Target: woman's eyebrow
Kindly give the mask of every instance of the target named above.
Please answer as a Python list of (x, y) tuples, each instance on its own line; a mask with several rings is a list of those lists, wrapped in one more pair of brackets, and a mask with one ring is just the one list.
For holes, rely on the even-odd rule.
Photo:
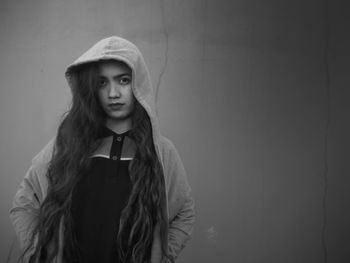
[[(131, 73), (123, 73), (113, 76), (113, 78), (119, 78), (125, 76), (131, 77)], [(108, 77), (102, 74), (100, 74), (100, 78), (101, 77), (107, 78)]]
[(132, 75), (129, 73), (123, 73), (116, 76), (117, 77), (130, 76)]

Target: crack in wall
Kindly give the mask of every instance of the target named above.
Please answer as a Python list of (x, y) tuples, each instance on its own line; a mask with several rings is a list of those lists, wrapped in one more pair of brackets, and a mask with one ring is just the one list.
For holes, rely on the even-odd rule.
[(165, 13), (164, 0), (160, 0), (161, 15), (162, 17), (163, 32), (165, 37), (165, 46), (164, 61), (163, 66), (160, 73), (157, 83), (155, 93), (155, 101), (157, 104), (158, 98), (159, 90), (163, 76), (166, 70), (168, 62), (168, 53), (169, 39), (169, 35), (168, 30), (166, 24)]

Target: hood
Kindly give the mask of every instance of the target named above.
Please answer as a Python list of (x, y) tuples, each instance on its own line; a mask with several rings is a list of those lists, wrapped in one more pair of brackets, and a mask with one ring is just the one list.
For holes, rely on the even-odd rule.
[(127, 40), (117, 36), (113, 36), (101, 40), (94, 45), (76, 60), (68, 66), (65, 75), (70, 86), (71, 84), (70, 79), (71, 73), (75, 67), (86, 63), (114, 59), (125, 63), (132, 69), (132, 90), (134, 95), (138, 102), (142, 105), (149, 115), (151, 121), (154, 141), (155, 145), (159, 145), (159, 139), (160, 135), (158, 119), (156, 115), (156, 111), (155, 96), (150, 77), (150, 75), (142, 55), (138, 48), (134, 44)]

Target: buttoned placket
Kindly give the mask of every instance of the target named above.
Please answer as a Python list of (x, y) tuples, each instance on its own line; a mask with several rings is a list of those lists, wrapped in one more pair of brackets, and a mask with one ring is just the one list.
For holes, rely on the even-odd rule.
[(110, 153), (110, 159), (112, 160), (111, 169), (108, 177), (111, 179), (116, 178), (119, 172), (120, 162), (121, 155), (123, 144), (124, 139), (125, 135), (113, 134), (113, 138)]

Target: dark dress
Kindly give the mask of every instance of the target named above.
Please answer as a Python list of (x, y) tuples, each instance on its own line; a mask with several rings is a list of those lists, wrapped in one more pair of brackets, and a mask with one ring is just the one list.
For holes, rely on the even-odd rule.
[[(72, 199), (72, 211), (74, 231), (78, 242), (81, 262), (88, 263), (90, 262), (113, 263), (119, 262), (116, 249), (116, 240), (119, 227), (119, 222), (122, 211), (127, 203), (132, 187), (128, 168), (130, 163), (131, 143), (128, 133), (121, 134), (117, 134), (107, 129), (105, 135), (106, 139), (105, 148), (91, 157), (92, 159), (91, 167), (88, 172), (84, 174), (74, 189)], [(109, 156), (104, 154), (109, 150)], [(122, 155), (130, 155), (126, 158)]]

